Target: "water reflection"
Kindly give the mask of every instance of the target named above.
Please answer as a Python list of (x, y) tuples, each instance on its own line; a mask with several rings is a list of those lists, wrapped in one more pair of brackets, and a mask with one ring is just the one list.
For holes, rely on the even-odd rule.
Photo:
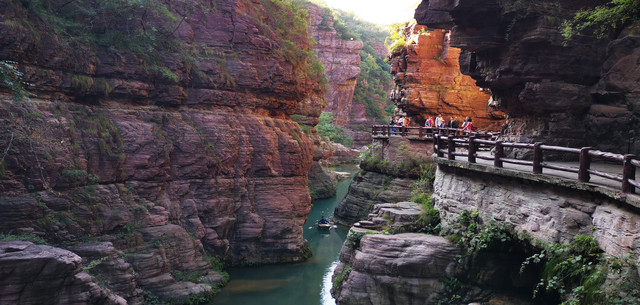
[[(304, 226), (304, 236), (307, 240), (314, 256), (302, 264), (286, 264), (252, 267), (235, 268), (229, 271), (231, 278), (229, 283), (215, 299), (212, 304), (223, 305), (253, 305), (275, 304), (284, 305), (336, 305), (330, 294), (332, 284), (331, 277), (336, 266), (341, 247), (346, 237), (348, 229), (340, 227), (332, 228), (328, 230), (318, 230), (314, 223), (323, 216), (331, 219), (335, 207), (345, 196), (351, 179), (339, 182), (336, 197), (315, 201), (307, 221)], [(355, 172), (355, 168), (351, 168), (350, 172)]]

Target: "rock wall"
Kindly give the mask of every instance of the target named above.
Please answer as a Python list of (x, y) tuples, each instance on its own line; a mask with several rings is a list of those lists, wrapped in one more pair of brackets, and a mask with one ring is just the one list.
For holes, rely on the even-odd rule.
[(88, 273), (82, 270), (82, 259), (77, 255), (69, 251), (44, 245), (36, 245), (30, 242), (18, 241), (5, 242), (0, 243), (0, 272), (3, 276), (0, 280), (0, 303), (5, 304), (115, 304), (122, 305), (127, 304), (126, 300), (114, 294), (97, 284)]
[(636, 265), (640, 265), (639, 255), (640, 251), (640, 214), (636, 211), (639, 204), (635, 196), (622, 197), (619, 193), (603, 190), (599, 191), (599, 187), (591, 188), (572, 181), (504, 170), (495, 175), (488, 171), (460, 168), (452, 163), (439, 161), (434, 187), (433, 197), (435, 206), (440, 212), (444, 225), (452, 221), (465, 210), (476, 210), (485, 217), (513, 225), (517, 232), (523, 232), (535, 238), (550, 242), (569, 243), (578, 234), (593, 235), (599, 245), (609, 255), (620, 256), (630, 252), (635, 259)]
[(325, 110), (332, 113), (335, 119), (335, 124), (341, 126), (348, 126), (352, 107), (352, 101), (357, 80), (360, 73), (360, 57), (359, 53), (363, 46), (363, 42), (355, 40), (341, 40), (333, 26), (333, 16), (325, 14), (323, 9), (314, 5), (309, 5), (309, 32), (318, 43), (313, 47), (324, 67), (327, 80), (327, 87), (325, 96), (327, 104)]
[[(312, 165), (312, 143), (297, 123), (288, 118), (296, 112), (303, 112), (316, 121), (320, 112), (316, 97), (322, 94), (319, 84), (299, 78), (297, 67), (282, 55), (279, 36), (269, 24), (273, 22), (258, 1), (196, 1), (190, 5), (201, 5), (203, 9), (186, 10), (182, 1), (166, 1), (173, 14), (183, 19), (173, 33), (188, 46), (200, 51), (193, 53), (198, 71), (178, 54), (165, 58), (163, 63), (177, 78), (177, 82), (149, 72), (134, 53), (98, 47), (75, 52), (17, 1), (3, 1), (0, 21), (0, 57), (16, 60), (33, 95), (29, 101), (14, 102), (7, 93), (0, 96), (0, 150), (0, 233), (41, 236), (51, 243), (65, 246), (86, 258), (96, 256), (80, 249), (87, 244), (109, 242), (126, 258), (126, 262), (112, 262), (118, 271), (132, 269), (136, 276), (132, 283), (115, 285), (117, 293), (132, 303), (140, 302), (139, 288), (144, 288), (165, 299), (186, 299), (189, 295), (206, 292), (224, 281), (220, 275), (210, 270), (207, 255), (216, 256), (233, 264), (294, 262), (304, 260), (309, 254), (301, 229), (311, 208), (306, 176)], [(179, 279), (174, 270), (201, 274), (201, 283), (189, 283)], [(107, 280), (123, 284), (127, 279), (114, 270)]]
[(440, 113), (446, 121), (455, 116), (460, 123), (468, 116), (472, 117), (474, 127), (481, 130), (500, 130), (505, 118), (504, 113), (489, 106), (490, 94), (482, 88), (478, 87), (472, 78), (461, 73), (459, 63), (460, 49), (450, 46), (449, 31), (433, 29), (418, 25), (412, 25), (405, 29), (406, 35), (406, 40), (411, 42), (403, 49), (391, 55), (392, 73), (394, 75), (395, 87), (391, 93), (391, 97), (396, 106), (409, 116), (413, 125), (423, 126), (428, 117), (435, 117)]
[[(360, 164), (361, 170), (353, 179), (346, 196), (334, 210), (334, 222), (349, 226), (367, 216), (375, 204), (408, 201), (411, 197), (412, 186), (419, 177), (420, 164), (428, 163), (433, 149), (431, 143), (420, 141), (412, 141), (399, 137), (393, 137), (386, 140), (375, 140), (373, 147), (365, 153), (365, 157)], [(431, 153), (423, 153), (430, 150), (431, 148)]]
[[(519, 273), (521, 263), (527, 256), (525, 251), (507, 246), (480, 252), (470, 259), (466, 255), (464, 249), (444, 237), (414, 232), (423, 232), (419, 223), (423, 208), (420, 204), (412, 202), (395, 202), (397, 203), (376, 204), (367, 218), (354, 224), (350, 231), (341, 251), (340, 259), (333, 276), (334, 285), (331, 292), (339, 305), (363, 304), (440, 304), (444, 303), (469, 304), (473, 303), (527, 305), (532, 304), (530, 293), (538, 280), (534, 272)], [(537, 299), (537, 304), (551, 304), (545, 300)]]
[(415, 16), (418, 23), (431, 27), (451, 30), (451, 45), (462, 49), (460, 64), (462, 72), (474, 78), (479, 86), (492, 90), (492, 104), (509, 115), (508, 123), (504, 132), (509, 140), (552, 143), (576, 147), (592, 146), (602, 150), (623, 153), (640, 153), (637, 130), (640, 116), (637, 105), (640, 101), (637, 93), (640, 83), (637, 77), (640, 35), (635, 24), (613, 33), (606, 39), (597, 39), (589, 35), (578, 35), (573, 39), (565, 41), (559, 30), (563, 20), (571, 18), (580, 8), (593, 8), (593, 1), (579, 0), (567, 0), (552, 2), (523, 1), (513, 2), (492, 0), (474, 1), (454, 1), (424, 0), (417, 9)]

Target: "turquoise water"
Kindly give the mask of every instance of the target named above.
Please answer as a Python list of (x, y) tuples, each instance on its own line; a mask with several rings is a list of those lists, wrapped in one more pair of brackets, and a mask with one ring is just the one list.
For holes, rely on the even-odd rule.
[[(314, 201), (310, 214), (304, 228), (304, 235), (313, 253), (313, 257), (303, 263), (271, 265), (267, 266), (235, 268), (229, 270), (231, 280), (216, 297), (212, 304), (219, 305), (262, 305), (267, 304), (290, 305), (336, 305), (329, 291), (332, 285), (331, 276), (336, 266), (340, 250), (348, 232), (347, 228), (337, 227), (327, 231), (319, 231), (315, 226), (315, 222), (323, 216), (330, 219), (333, 215), (333, 210), (346, 195), (351, 179), (339, 182), (337, 190), (337, 196), (328, 199)], [(350, 173), (356, 170), (351, 168)]]

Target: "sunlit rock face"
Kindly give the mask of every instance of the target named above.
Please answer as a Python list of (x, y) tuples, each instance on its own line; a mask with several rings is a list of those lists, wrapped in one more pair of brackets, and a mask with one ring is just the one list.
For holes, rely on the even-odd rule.
[(638, 78), (638, 50), (640, 35), (633, 27), (613, 33), (608, 38), (600, 39), (587, 35), (565, 41), (559, 30), (562, 21), (573, 16), (580, 8), (593, 8), (593, 1), (572, 0), (558, 1), (551, 3), (498, 1), (494, 0), (472, 1), (431, 1), (422, 1), (416, 12), (415, 17), (419, 24), (451, 30), (451, 45), (463, 49), (459, 60), (462, 72), (474, 78), (479, 86), (491, 89), (493, 103), (510, 117), (505, 131), (508, 139), (524, 141), (536, 141), (573, 146), (592, 146), (600, 149), (626, 153), (640, 151), (640, 144), (634, 132), (639, 126), (637, 105), (640, 101), (637, 92), (640, 85)]
[[(292, 64), (281, 55), (277, 33), (259, 21), (267, 14), (258, 1), (199, 1), (207, 10), (182, 10), (183, 1), (169, 2), (176, 16), (187, 14), (173, 34), (204, 52), (194, 55), (201, 73), (193, 73), (178, 54), (168, 57), (164, 63), (177, 77), (177, 81), (150, 74), (134, 54), (103, 48), (89, 48), (74, 53), (17, 2), (9, 1), (0, 14), (0, 41), (2, 57), (15, 60), (35, 95), (27, 102), (13, 102), (8, 94), (1, 94), (0, 113), (0, 158), (0, 233), (34, 233), (55, 244), (74, 245), (89, 242), (111, 242), (138, 276), (133, 284), (115, 292), (135, 303), (140, 296), (136, 289), (142, 287), (164, 298), (180, 298), (205, 291), (204, 285), (184, 284), (172, 274), (173, 270), (207, 272), (209, 268), (204, 251), (235, 264), (292, 262), (304, 260), (309, 254), (301, 229), (311, 209), (306, 177), (312, 165), (312, 143), (297, 123), (288, 119), (298, 109), (317, 122), (319, 101), (313, 99), (321, 90), (319, 84), (299, 79)], [(28, 31), (21, 19), (30, 21), (34, 28)], [(211, 273), (208, 282), (217, 283), (221, 279)]]
[(313, 47), (325, 69), (325, 73), (327, 77), (326, 98), (327, 105), (325, 111), (331, 112), (334, 116), (335, 120), (335, 124), (342, 126), (348, 126), (352, 105), (352, 101), (357, 79), (360, 73), (360, 57), (359, 53), (363, 46), (363, 42), (355, 40), (341, 40), (333, 26), (333, 16), (327, 14), (320, 8), (314, 5), (309, 5), (309, 32), (318, 43)]
[(499, 130), (504, 122), (504, 114), (489, 105), (490, 96), (489, 92), (477, 86), (475, 81), (470, 77), (461, 73), (459, 63), (460, 49), (450, 47), (450, 31), (429, 29), (423, 26), (408, 26), (405, 30), (407, 41), (412, 41), (405, 48), (392, 55), (392, 72), (395, 76), (396, 87), (392, 93), (392, 98), (395, 104), (411, 118), (413, 123), (422, 126), (429, 116), (435, 118), (440, 113), (447, 122), (454, 116), (461, 123), (467, 116), (471, 117), (474, 127), (483, 130)]

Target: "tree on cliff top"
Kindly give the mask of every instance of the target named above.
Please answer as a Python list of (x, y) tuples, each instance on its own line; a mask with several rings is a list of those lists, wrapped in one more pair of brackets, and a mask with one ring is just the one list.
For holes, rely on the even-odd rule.
[(562, 34), (567, 39), (591, 29), (597, 38), (603, 38), (622, 29), (636, 21), (640, 20), (640, 0), (611, 0), (608, 4), (599, 6), (592, 9), (581, 10), (576, 14), (572, 20), (567, 20), (563, 23)]

